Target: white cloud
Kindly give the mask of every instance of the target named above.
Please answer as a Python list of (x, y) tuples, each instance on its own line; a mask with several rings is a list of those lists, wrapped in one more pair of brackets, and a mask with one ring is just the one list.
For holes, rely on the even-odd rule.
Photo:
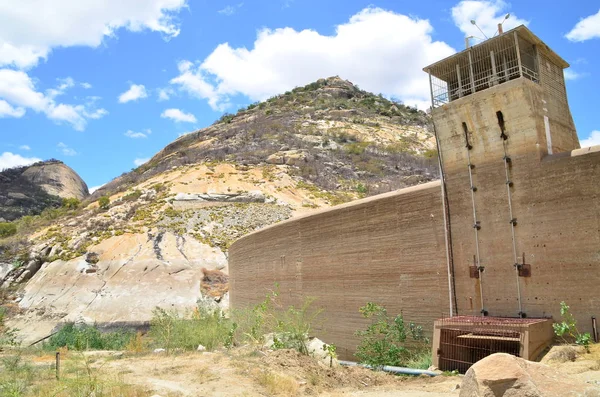
[(9, 69), (0, 69), (0, 117), (22, 117), (28, 109), (45, 114), (48, 118), (57, 122), (68, 122), (77, 130), (84, 130), (88, 118), (99, 118), (108, 113), (105, 109), (95, 109), (93, 102), (85, 105), (72, 105), (55, 102), (55, 97), (68, 88), (72, 80), (65, 79), (53, 90), (44, 94), (36, 90), (34, 82), (25, 72)]
[(29, 145), (22, 145), (18, 147), (20, 148), (19, 149), (28, 151), (32, 149), (31, 148)]
[(4, 100), (0, 99), (0, 118), (9, 117), (19, 118), (23, 116), (26, 112), (24, 108), (20, 107), (14, 108), (16, 107), (11, 106), (9, 103)]
[(89, 89), (93, 87), (92, 86), (91, 84), (86, 82), (82, 82), (81, 84), (80, 82), (81, 87), (85, 89)]
[(150, 160), (150, 158), (136, 158), (133, 162), (135, 166), (139, 166), (138, 167), (144, 164)]
[[(502, 0), (482, 1), (462, 1), (452, 8), (452, 18), (457, 27), (467, 36), (475, 36), (476, 38), (485, 39), (477, 26), (479, 27), (487, 37), (492, 37), (497, 31), (497, 25), (502, 22), (508, 10), (509, 5)], [(515, 14), (511, 13), (509, 18), (502, 24), (505, 31), (521, 25), (528, 25), (528, 21), (518, 18)], [(476, 21), (477, 27), (471, 23), (471, 20)]]
[(176, 122), (189, 122), (194, 123), (197, 121), (195, 116), (190, 113), (185, 113), (179, 109), (172, 108), (170, 109), (166, 109), (161, 115), (162, 118), (168, 118), (173, 120)]
[(148, 135), (151, 134), (151, 130), (149, 129), (147, 129), (143, 132), (135, 132), (131, 130), (126, 131), (124, 135), (127, 137), (135, 139), (140, 138), (147, 138)]
[(4, 169), (27, 165), (40, 161), (41, 159), (33, 157), (29, 158), (20, 156), (20, 155), (9, 152), (5, 152), (0, 155), (0, 170), (4, 170)]
[(99, 186), (94, 186), (89, 188), (88, 190), (90, 194), (92, 194), (97, 190), (104, 186), (105, 185), (97, 185)]
[(240, 3), (236, 5), (235, 6), (229, 5), (218, 11), (218, 13), (228, 16), (230, 16), (234, 14), (237, 10), (243, 6), (243, 3)]
[(126, 103), (130, 101), (135, 101), (139, 99), (147, 98), (148, 94), (147, 94), (145, 86), (141, 85), (131, 84), (129, 90), (121, 94), (118, 99), (119, 103)]
[(586, 147), (600, 145), (600, 130), (593, 130), (587, 138), (580, 141), (581, 148)]
[(47, 58), (52, 49), (58, 47), (81, 46), (98, 47), (106, 37), (115, 36), (120, 28), (135, 32), (146, 30), (162, 33), (166, 39), (178, 36), (180, 29), (175, 15), (186, 6), (186, 0), (86, 0), (83, 7), (81, 0), (32, 0), (28, 1), (18, 0), (5, 0), (0, 3), (0, 14), (2, 18), (0, 25), (0, 65), (10, 65), (20, 68), (28, 68), (36, 65), (41, 58)]
[(365, 90), (397, 97), (408, 104), (425, 103), (429, 100), (429, 89), (427, 77), (421, 68), (456, 52), (445, 43), (433, 41), (431, 35), (433, 29), (429, 21), (407, 16), (378, 8), (366, 8), (350, 18), (348, 22), (338, 26), (334, 35), (326, 36), (312, 30), (297, 31), (291, 28), (271, 29), (260, 30), (252, 48), (233, 48), (227, 43), (221, 44), (199, 65), (185, 60), (179, 63), (179, 75), (169, 82), (193, 96), (206, 100), (214, 110), (221, 110), (228, 106), (229, 98), (239, 94), (247, 95), (251, 100), (262, 100), (297, 86), (308, 84), (320, 78), (338, 75), (355, 83)]
[(173, 89), (169, 87), (165, 88), (162, 88), (158, 89), (158, 100), (160, 101), (164, 101), (169, 100), (171, 96), (175, 93)]
[(565, 80), (575, 80), (580, 78), (583, 77), (583, 74), (577, 72), (570, 68), (564, 70), (564, 76)]
[(75, 150), (71, 148), (67, 145), (62, 142), (58, 142), (57, 146), (62, 154), (66, 156), (74, 156), (78, 154)]
[(584, 41), (595, 38), (600, 38), (600, 9), (598, 13), (594, 14), (582, 19), (574, 26), (572, 30), (565, 35), (566, 38), (571, 41), (578, 42)]

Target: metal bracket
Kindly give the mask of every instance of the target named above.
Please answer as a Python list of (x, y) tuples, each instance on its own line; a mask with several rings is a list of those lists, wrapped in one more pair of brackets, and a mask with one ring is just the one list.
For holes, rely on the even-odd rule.
[(510, 220), (509, 223), (513, 225), (511, 226), (516, 226), (517, 224), (517, 218), (514, 218)]
[(476, 221), (474, 225), (473, 224), (473, 228), (477, 229), (478, 230), (482, 229), (481, 228), (480, 221)]
[(520, 318), (526, 318), (527, 316), (525, 312), (520, 311), (521, 312), (518, 312), (519, 319)]
[(514, 185), (512, 181), (508, 180), (507, 182), (506, 180), (506, 184), (510, 187), (514, 187), (512, 186)]
[(475, 167), (475, 165), (470, 163), (469, 162), (468, 166), (470, 169), (474, 169)]
[(509, 156), (504, 156), (503, 159), (505, 162), (510, 163), (511, 163), (512, 160), (511, 159)]
[(473, 186), (471, 186), (471, 190), (474, 192), (478, 191), (477, 190), (477, 187)]
[(484, 315), (482, 316), (488, 316), (488, 311), (484, 309), (483, 308), (480, 312), (482, 314)]

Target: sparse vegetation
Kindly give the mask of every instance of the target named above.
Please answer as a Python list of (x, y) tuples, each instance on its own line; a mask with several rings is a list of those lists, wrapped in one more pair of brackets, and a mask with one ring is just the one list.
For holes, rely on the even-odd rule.
[(356, 335), (362, 338), (357, 348), (356, 355), (362, 363), (377, 367), (388, 365), (395, 366), (413, 366), (426, 368), (430, 362), (430, 354), (429, 339), (424, 336), (422, 327), (411, 322), (406, 322), (402, 314), (393, 317), (389, 316), (384, 306), (369, 302), (359, 309), (364, 318), (372, 320), (364, 331), (357, 331)]
[(574, 342), (578, 345), (584, 346), (589, 353), (589, 346), (591, 342), (591, 337), (590, 333), (582, 333), (578, 330), (576, 321), (570, 311), (570, 307), (563, 300), (560, 304), (560, 312), (562, 317), (562, 321), (553, 324), (555, 334), (565, 342)]
[(122, 350), (127, 346), (134, 335), (133, 331), (124, 330), (102, 333), (96, 326), (83, 324), (79, 325), (72, 323), (67, 323), (54, 335), (45, 343), (44, 348), (48, 350), (55, 350), (59, 348), (65, 347), (71, 350), (81, 351), (86, 350)]
[(98, 201), (99, 208), (103, 210), (107, 210), (109, 208), (110, 204), (110, 198), (107, 196), (103, 196), (99, 198)]
[(11, 236), (17, 233), (17, 226), (15, 223), (9, 222), (0, 222), (0, 238), (3, 238)]

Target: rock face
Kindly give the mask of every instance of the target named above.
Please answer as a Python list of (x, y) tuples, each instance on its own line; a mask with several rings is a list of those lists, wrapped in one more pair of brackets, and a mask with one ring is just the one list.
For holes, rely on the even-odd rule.
[(86, 184), (76, 172), (65, 164), (61, 162), (44, 162), (30, 166), (23, 172), (22, 176), (34, 184), (40, 187), (49, 194), (63, 198), (76, 198), (81, 200), (90, 195)]
[(201, 295), (200, 285), (203, 278), (203, 269), (219, 269), (227, 272), (227, 262), (225, 254), (220, 250), (194, 240), (168, 233), (139, 235), (126, 234), (110, 238), (93, 247), (93, 253), (67, 261), (60, 260), (43, 264), (23, 289), (19, 306), (26, 311), (25, 315), (15, 318), (10, 325), (24, 331), (20, 335), (27, 343), (49, 334), (56, 325), (62, 322), (84, 322), (107, 327), (131, 324), (150, 320), (154, 308), (158, 306), (164, 309), (192, 309)]
[(76, 198), (81, 200), (89, 196), (87, 185), (72, 169), (59, 161), (52, 160), (44, 162), (40, 162), (33, 165), (4, 170), (0, 172), (0, 217), (6, 221), (12, 221), (26, 215), (33, 215), (38, 214), (46, 208), (60, 206), (62, 198)]
[(473, 365), (466, 373), (461, 386), (460, 397), (585, 397), (600, 397), (600, 388), (568, 377), (554, 369), (544, 364), (528, 361), (505, 353), (498, 353), (489, 356)]

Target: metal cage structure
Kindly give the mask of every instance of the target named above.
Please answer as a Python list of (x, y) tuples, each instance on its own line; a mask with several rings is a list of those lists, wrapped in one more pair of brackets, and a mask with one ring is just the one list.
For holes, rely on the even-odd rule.
[(435, 108), (455, 100), (518, 78), (525, 78), (534, 82), (540, 84), (540, 61), (545, 59), (544, 54), (539, 54), (541, 44), (543, 53), (550, 53), (549, 57), (555, 65), (561, 68), (569, 67), (567, 63), (550, 50), (534, 35), (525, 26), (521, 26), (469, 48), (461, 52), (429, 66), (423, 69), (429, 74), (432, 105)]

